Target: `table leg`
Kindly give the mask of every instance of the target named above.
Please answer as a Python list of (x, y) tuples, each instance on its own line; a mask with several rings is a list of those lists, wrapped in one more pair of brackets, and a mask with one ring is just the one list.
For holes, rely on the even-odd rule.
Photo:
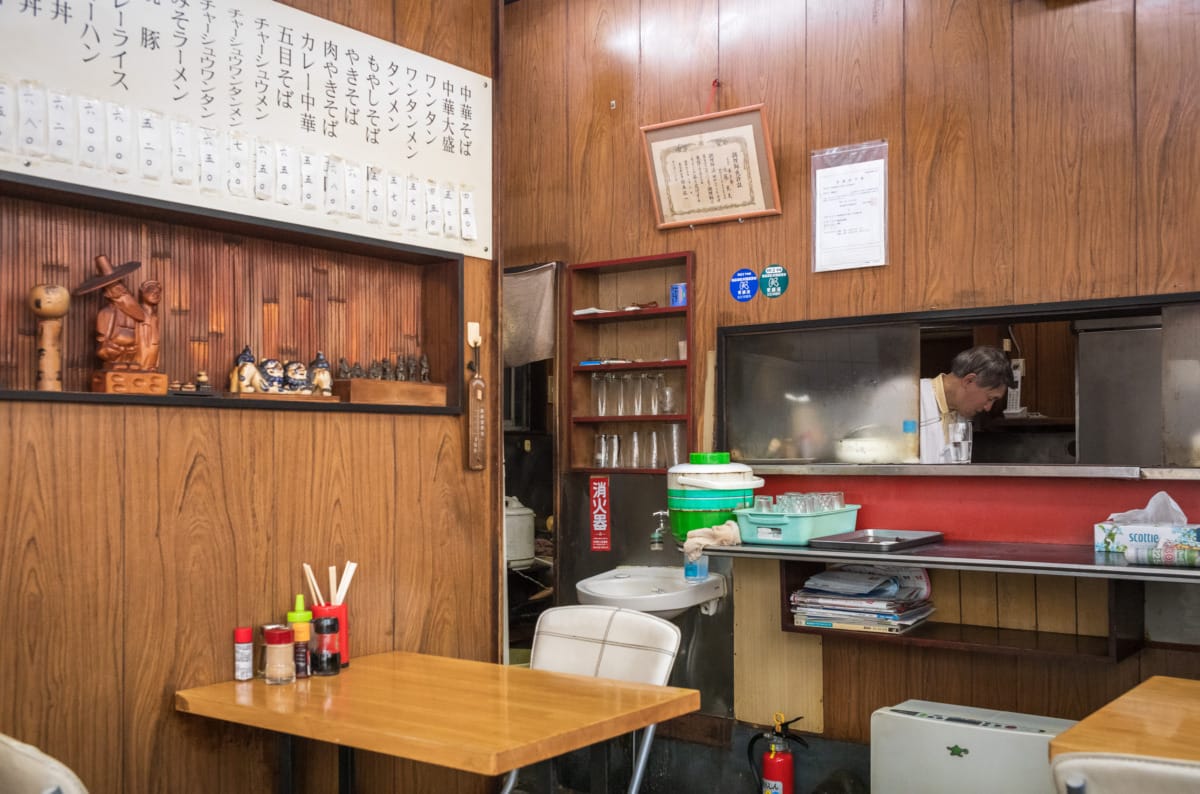
[(590, 785), (589, 790), (590, 794), (606, 794), (609, 790), (609, 773), (610, 751), (612, 740), (590, 746)]
[(279, 733), (277, 737), (278, 753), (278, 775), (277, 790), (278, 794), (293, 794), (293, 774), (292, 770), (293, 750), (293, 737), (289, 734)]
[(339, 794), (354, 794), (355, 788), (355, 760), (353, 747), (339, 746), (338, 750), (339, 754), (338, 764), (339, 774), (338, 786)]

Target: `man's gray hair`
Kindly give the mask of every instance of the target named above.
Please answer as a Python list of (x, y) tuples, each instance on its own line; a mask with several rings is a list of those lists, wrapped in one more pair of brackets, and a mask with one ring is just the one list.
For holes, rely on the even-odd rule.
[(951, 366), (951, 373), (957, 377), (961, 378), (969, 374), (975, 374), (981, 388), (990, 389), (1003, 385), (1009, 388), (1015, 388), (1017, 384), (1010, 361), (1001, 350), (990, 346), (977, 346), (960, 352), (953, 360)]

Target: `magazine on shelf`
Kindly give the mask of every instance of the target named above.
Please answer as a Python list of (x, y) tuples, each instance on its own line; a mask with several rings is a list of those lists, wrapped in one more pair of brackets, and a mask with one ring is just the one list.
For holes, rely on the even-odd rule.
[(837, 620), (845, 622), (885, 622), (903, 624), (910, 624), (923, 620), (933, 613), (935, 609), (931, 604), (925, 603), (922, 607), (900, 611), (867, 612), (854, 610), (828, 609), (797, 607), (792, 610), (797, 617), (803, 617), (819, 620)]
[(921, 623), (904, 624), (884, 622), (872, 623), (862, 623), (846, 622), (838, 620), (823, 620), (796, 615), (795, 620), (795, 626), (811, 628), (823, 628), (852, 631), (897, 634), (903, 634)]

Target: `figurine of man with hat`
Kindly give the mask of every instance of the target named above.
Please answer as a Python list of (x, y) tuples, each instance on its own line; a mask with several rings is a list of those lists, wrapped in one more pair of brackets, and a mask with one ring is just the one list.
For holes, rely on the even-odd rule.
[[(138, 299), (120, 280), (140, 267), (142, 263), (135, 261), (127, 262), (114, 268), (105, 255), (94, 258), (98, 274), (86, 280), (73, 291), (76, 296), (102, 289), (108, 304), (99, 310), (96, 321), (97, 343), (97, 356), (104, 361), (104, 372), (122, 372), (152, 374), (158, 372), (161, 337), (158, 309), (161, 298), (161, 283), (149, 279), (140, 285)], [(165, 393), (166, 376), (131, 379), (120, 384), (120, 388), (110, 388), (112, 379), (101, 373), (94, 379), (93, 390), (141, 393)], [(162, 380), (160, 392), (158, 380)]]

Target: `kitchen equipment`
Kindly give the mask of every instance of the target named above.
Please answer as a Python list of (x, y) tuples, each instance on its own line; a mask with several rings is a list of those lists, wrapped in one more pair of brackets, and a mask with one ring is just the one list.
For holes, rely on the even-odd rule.
[(819, 512), (795, 513), (762, 512), (747, 508), (735, 510), (742, 542), (750, 544), (806, 546), (814, 538), (853, 531), (860, 505), (847, 505), (843, 508)]
[(1053, 737), (1076, 723), (1069, 720), (916, 700), (910, 700), (874, 711), (871, 718), (871, 786), (873, 794), (951, 794), (968, 790), (977, 794), (1051, 794), (1055, 791), (1048, 760), (1048, 744)]
[(867, 425), (852, 430), (836, 444), (836, 457), (839, 462), (860, 464), (903, 463), (906, 458), (906, 443), (902, 435), (890, 433), (880, 425)]
[(810, 545), (814, 548), (823, 549), (850, 549), (862, 551), (891, 551), (940, 542), (943, 538), (942, 532), (878, 529), (864, 529), (855, 531), (825, 536), (811, 541)]
[(731, 463), (729, 452), (691, 453), (690, 462), (673, 466), (668, 471), (668, 508), (673, 536), (681, 542), (686, 540), (687, 532), (693, 529), (715, 526), (733, 518), (735, 509), (749, 506), (753, 497), (753, 490), (764, 485), (762, 478), (754, 476), (752, 468), (742, 463)]
[(504, 524), (507, 567), (516, 570), (528, 569), (533, 562), (535, 555), (534, 513), (531, 509), (522, 505), (517, 497), (505, 497), (505, 519)]

